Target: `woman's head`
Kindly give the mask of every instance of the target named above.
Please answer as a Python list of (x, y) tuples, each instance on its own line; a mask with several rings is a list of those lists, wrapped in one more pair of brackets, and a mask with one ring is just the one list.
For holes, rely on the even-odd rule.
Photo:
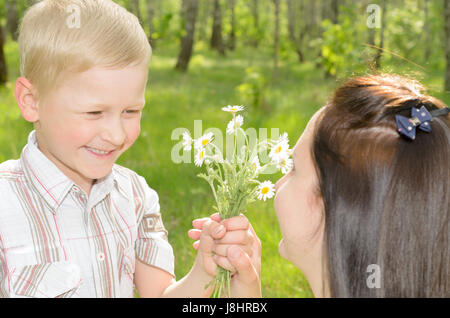
[[(450, 125), (449, 116), (435, 117), (431, 123), (432, 132), (428, 133), (418, 130), (414, 142), (402, 136), (396, 131), (395, 114), (410, 117), (411, 108), (423, 105), (429, 110), (445, 107), (443, 103), (422, 93), (423, 87), (415, 81), (392, 75), (377, 75), (351, 79), (338, 88), (328, 104), (315, 115), (297, 144), (294, 151), (303, 150), (295, 156), (296, 170), (304, 171), (312, 182), (307, 186), (289, 190), (298, 197), (309, 198), (303, 205), (290, 206), (291, 211), (308, 217), (283, 229), (283, 221), (279, 220), (284, 236), (293, 239), (307, 233), (303, 229), (310, 222), (309, 239), (295, 251), (288, 248), (286, 256), (304, 270), (306, 277), (313, 266), (307, 261), (311, 254), (325, 265), (324, 272), (331, 296), (344, 297), (401, 296), (411, 297), (450, 296), (450, 274), (449, 229)], [(282, 219), (287, 213), (279, 201), (287, 194), (289, 178), (303, 178), (295, 172), (279, 181), (276, 207), (278, 216)], [(379, 281), (382, 288), (372, 288), (367, 283), (372, 273), (373, 264), (380, 271)], [(295, 235), (295, 225), (300, 232)]]

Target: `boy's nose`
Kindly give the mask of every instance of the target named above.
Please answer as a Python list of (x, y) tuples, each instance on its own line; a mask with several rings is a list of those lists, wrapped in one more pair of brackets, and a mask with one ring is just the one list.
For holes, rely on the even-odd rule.
[(124, 143), (126, 136), (125, 130), (121, 121), (120, 120), (116, 122), (108, 122), (105, 128), (105, 130), (103, 134), (103, 139), (108, 142), (112, 145), (116, 147), (119, 147)]

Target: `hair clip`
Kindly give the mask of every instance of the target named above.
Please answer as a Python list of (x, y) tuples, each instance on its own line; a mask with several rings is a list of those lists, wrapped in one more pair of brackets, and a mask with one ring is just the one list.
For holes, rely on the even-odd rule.
[(422, 105), (420, 109), (413, 107), (411, 109), (411, 119), (400, 115), (396, 115), (395, 118), (398, 132), (414, 141), (416, 134), (416, 127), (426, 132), (431, 132), (431, 127), (430, 123), (433, 117), (442, 116), (447, 114), (450, 112), (450, 108), (448, 107), (441, 109), (434, 110), (430, 112)]

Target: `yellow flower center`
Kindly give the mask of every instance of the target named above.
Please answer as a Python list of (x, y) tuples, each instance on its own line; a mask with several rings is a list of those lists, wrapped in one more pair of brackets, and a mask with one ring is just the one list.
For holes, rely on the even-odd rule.
[(208, 144), (210, 140), (209, 139), (205, 139), (202, 141), (202, 145), (204, 146)]
[(204, 153), (202, 150), (199, 155), (200, 159), (203, 159), (204, 155)]
[(269, 187), (265, 187), (261, 189), (261, 193), (264, 195), (268, 193), (269, 191)]
[(281, 152), (282, 148), (283, 147), (279, 146), (275, 149), (275, 153), (278, 154)]
[(255, 171), (257, 168), (257, 167), (256, 163), (253, 163), (252, 166)]

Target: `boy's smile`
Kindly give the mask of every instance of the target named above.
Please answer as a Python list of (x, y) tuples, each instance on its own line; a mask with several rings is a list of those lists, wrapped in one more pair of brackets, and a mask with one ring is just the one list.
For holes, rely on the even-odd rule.
[(141, 113), (145, 103), (145, 91), (147, 79), (147, 64), (136, 65), (114, 70), (95, 67), (84, 72), (70, 75), (57, 90), (52, 91), (45, 99), (37, 103), (37, 117), (35, 121), (36, 135), (39, 149), (67, 176), (84, 190), (88, 196), (95, 179), (103, 178), (110, 173), (113, 165), (120, 155), (132, 145), (139, 135)]

